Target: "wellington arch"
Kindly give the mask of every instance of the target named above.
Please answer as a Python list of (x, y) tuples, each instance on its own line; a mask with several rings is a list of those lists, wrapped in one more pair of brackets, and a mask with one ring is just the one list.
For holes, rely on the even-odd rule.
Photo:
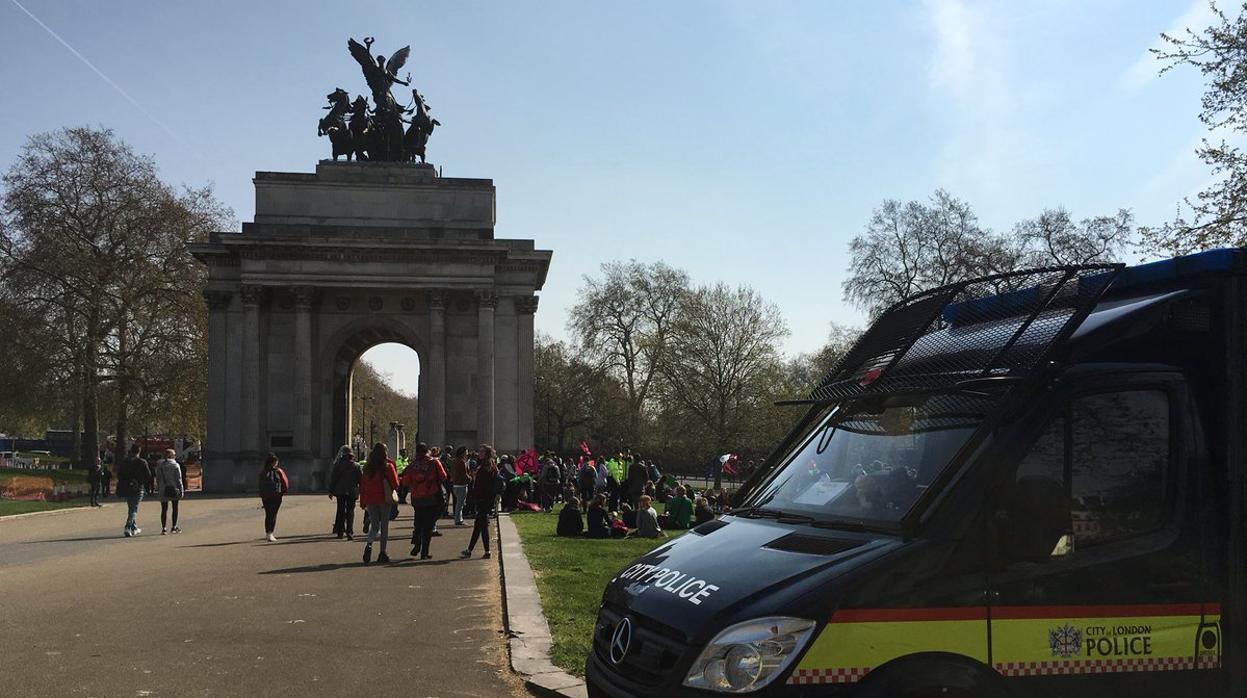
[(350, 434), (351, 366), (367, 348), (387, 341), (407, 345), (417, 353), (420, 364), (418, 438), (431, 444), (492, 444), (506, 452), (530, 447), (533, 441), (534, 315), (552, 255), (529, 240), (495, 238), (495, 190), (492, 180), (441, 177), (432, 167), (407, 163), (321, 161), (313, 173), (256, 172), (256, 216), (237, 233), (214, 233), (191, 251), (208, 268), (209, 358), (207, 432), (204, 445), (204, 488), (212, 492), (252, 490), (265, 453), (278, 454), (296, 490), (322, 489), (334, 455)]

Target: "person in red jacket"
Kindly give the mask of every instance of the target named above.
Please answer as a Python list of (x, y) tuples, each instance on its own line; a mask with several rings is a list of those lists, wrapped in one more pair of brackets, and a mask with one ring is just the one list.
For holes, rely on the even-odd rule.
[(430, 457), (427, 443), (417, 443), (416, 456), (403, 473), (403, 482), (408, 487), (413, 508), (415, 524), (412, 536), (412, 558), (418, 555), (421, 560), (430, 559), (429, 546), (437, 519), (445, 504), (443, 489), (448, 479), (447, 474), (440, 461)]
[(396, 491), (400, 485), (394, 462), (388, 458), (387, 447), (378, 441), (373, 447), (364, 466), (360, 482), (359, 499), (360, 507), (366, 510), (371, 522), (367, 535), (363, 558), (364, 564), (370, 564), (372, 557), (372, 543), (375, 538), (380, 537), (380, 553), (376, 560), (381, 563), (388, 563), (390, 559), (386, 552), (388, 537), (389, 513), (397, 499)]
[(491, 558), (489, 528), (490, 510), (495, 498), (496, 480), (499, 472), (493, 447), (482, 444), (477, 455), (478, 465), (468, 493), (468, 498), (475, 506), (474, 526), (469, 545), (460, 555), (464, 558), (469, 558), (479, 537), (484, 549), (483, 559)]
[(286, 474), (282, 468), (278, 467), (278, 458), (274, 453), (268, 453), (264, 466), (258, 477), (259, 491), (265, 513), (265, 539), (270, 542), (277, 542), (274, 535), (277, 515), (284, 495), (289, 490), (289, 481)]

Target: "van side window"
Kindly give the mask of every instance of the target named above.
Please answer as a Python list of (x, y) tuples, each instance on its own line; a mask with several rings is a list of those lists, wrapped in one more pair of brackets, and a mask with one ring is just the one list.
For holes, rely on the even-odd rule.
[(1084, 396), (1073, 402), (1070, 412), (1072, 445), (1070, 470), (1073, 520), (1075, 539), (1081, 545), (1131, 536), (1158, 528), (1164, 522), (1166, 495), (1166, 476), (1170, 454), (1169, 402), (1165, 392), (1157, 390), (1133, 390)]
[(1018, 466), (1016, 478), (1019, 483), (1049, 482), (1058, 484), (1068, 494), (1075, 542), (1080, 546), (1129, 537), (1156, 529), (1164, 523), (1166, 500), (1166, 475), (1170, 458), (1170, 430), (1168, 394), (1159, 390), (1130, 390), (1086, 395), (1074, 399), (1062, 414), (1055, 416)]
[(1062, 487), (1068, 490), (1066, 473), (1065, 454), (1066, 435), (1065, 430), (1065, 419), (1063, 415), (1054, 418), (1039, 438), (1035, 441), (1027, 455), (1018, 466), (1017, 479), (1030, 478), (1045, 478), (1060, 483)]

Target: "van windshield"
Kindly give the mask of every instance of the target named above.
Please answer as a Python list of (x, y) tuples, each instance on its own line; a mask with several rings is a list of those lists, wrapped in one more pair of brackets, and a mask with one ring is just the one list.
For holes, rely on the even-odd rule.
[(782, 466), (747, 503), (752, 507), (811, 517), (818, 521), (847, 519), (898, 522), (976, 431), (998, 399), (975, 394), (955, 393), (890, 399), (888, 406), (845, 405), (834, 409), (814, 426)]

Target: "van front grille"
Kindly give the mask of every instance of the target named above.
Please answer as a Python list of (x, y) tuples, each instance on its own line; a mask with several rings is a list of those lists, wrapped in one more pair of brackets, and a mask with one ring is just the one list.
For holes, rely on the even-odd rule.
[[(658, 686), (673, 678), (673, 674), (688, 646), (679, 637), (678, 631), (646, 618), (629, 613), (625, 614), (622, 609), (603, 605), (599, 613), (594, 632), (593, 650), (604, 666), (628, 680), (647, 686)], [(631, 642), (623, 660), (617, 664), (609, 657), (609, 647), (614, 632), (618, 624), (625, 616), (632, 620), (632, 633)]]

